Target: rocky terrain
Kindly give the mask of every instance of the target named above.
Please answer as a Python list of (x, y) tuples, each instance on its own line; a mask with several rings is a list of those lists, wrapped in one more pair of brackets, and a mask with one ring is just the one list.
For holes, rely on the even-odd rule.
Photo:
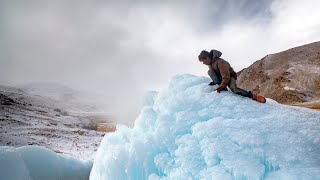
[(250, 90), (254, 92), (262, 95), (268, 98), (272, 98), (280, 103), (310, 107), (316, 109), (320, 108), (320, 42), (313, 43), (294, 48), (278, 53), (268, 55), (260, 60), (257, 61), (247, 68), (244, 69), (239, 72), (237, 80), (239, 87)]
[[(48, 97), (32, 94), (30, 88), (24, 89), (4, 86), (0, 86), (0, 146), (12, 146), (16, 147), (28, 145), (38, 145), (47, 147), (59, 153), (69, 154), (77, 157), (81, 159), (92, 159), (95, 151), (96, 151), (105, 133), (109, 131), (115, 131), (115, 125), (109, 120), (105, 114), (94, 112), (96, 110), (92, 104), (76, 103), (73, 93), (70, 91), (66, 91), (71, 96), (67, 96), (70, 101), (56, 98), (60, 96)], [(33, 92), (39, 91), (35, 88)], [(49, 92), (47, 90), (43, 92)], [(64, 95), (60, 97), (66, 97)]]

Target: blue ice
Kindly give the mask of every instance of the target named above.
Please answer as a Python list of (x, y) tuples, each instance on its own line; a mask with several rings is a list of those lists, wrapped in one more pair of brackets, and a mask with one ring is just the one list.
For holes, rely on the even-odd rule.
[(89, 177), (90, 171), (92, 167), (92, 161), (83, 161), (70, 157), (62, 155), (57, 154), (51, 150), (44, 147), (36, 146), (28, 146), (16, 148), (6, 146), (2, 146), (0, 149), (0, 180), (87, 180)]
[(159, 92), (152, 92), (147, 94), (144, 106), (132, 129), (119, 125), (116, 132), (106, 134), (98, 150), (90, 176), (90, 180), (119, 179), (206, 179), (210, 180), (219, 179), (227, 180), (234, 179), (320, 179), (320, 111), (282, 105), (268, 98), (266, 104), (261, 104), (250, 99), (228, 92), (217, 93), (212, 91), (217, 87), (208, 86), (209, 79), (205, 77), (199, 77), (192, 75), (185, 74), (173, 76), (167, 88)]

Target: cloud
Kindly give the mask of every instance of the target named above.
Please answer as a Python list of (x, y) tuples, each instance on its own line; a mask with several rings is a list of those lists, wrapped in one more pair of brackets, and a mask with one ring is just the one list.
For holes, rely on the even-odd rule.
[(220, 0), (212, 1), (206, 0), (190, 1), (108, 1), (0, 1), (0, 39), (0, 83), (12, 85), (23, 84), (38, 81), (50, 81), (59, 82), (75, 88), (95, 92), (103, 95), (108, 105), (107, 109), (119, 115), (120, 119), (128, 119), (120, 116), (129, 112), (137, 112), (139, 107), (137, 104), (146, 90), (163, 89), (170, 77), (177, 73), (188, 73), (206, 76), (207, 68), (197, 61), (197, 55), (202, 50), (215, 48), (223, 51), (223, 56), (238, 71), (248, 66), (265, 55), (278, 52), (296, 46), (319, 40), (320, 36), (318, 19), (320, 18), (317, 1), (302, 1), (266, 0), (257, 2), (249, 0)]
[(320, 2), (315, 0), (308, 0), (303, 2), (296, 0), (290, 1), (289, 5), (287, 1), (282, 0), (272, 3), (271, 10), (273, 14), (273, 20), (270, 26), (270, 37), (274, 44), (277, 44), (275, 49), (279, 50), (285, 48), (289, 48), (293, 46), (301, 45), (308, 42), (319, 41), (320, 37), (320, 23), (318, 20), (320, 16), (320, 12), (316, 9), (320, 6)]

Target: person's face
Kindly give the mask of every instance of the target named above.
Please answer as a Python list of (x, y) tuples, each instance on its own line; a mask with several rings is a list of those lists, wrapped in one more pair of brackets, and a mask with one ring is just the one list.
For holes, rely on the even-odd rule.
[(210, 65), (211, 63), (211, 61), (209, 57), (206, 58), (201, 60), (202, 63), (206, 65)]

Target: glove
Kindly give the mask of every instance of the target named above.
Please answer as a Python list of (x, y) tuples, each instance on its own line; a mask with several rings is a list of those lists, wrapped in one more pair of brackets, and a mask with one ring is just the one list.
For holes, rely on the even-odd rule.
[(217, 84), (216, 83), (212, 81), (212, 82), (209, 83), (208, 86), (212, 86)]
[(216, 89), (219, 94), (221, 91), (226, 91), (226, 87), (225, 87), (220, 86)]

